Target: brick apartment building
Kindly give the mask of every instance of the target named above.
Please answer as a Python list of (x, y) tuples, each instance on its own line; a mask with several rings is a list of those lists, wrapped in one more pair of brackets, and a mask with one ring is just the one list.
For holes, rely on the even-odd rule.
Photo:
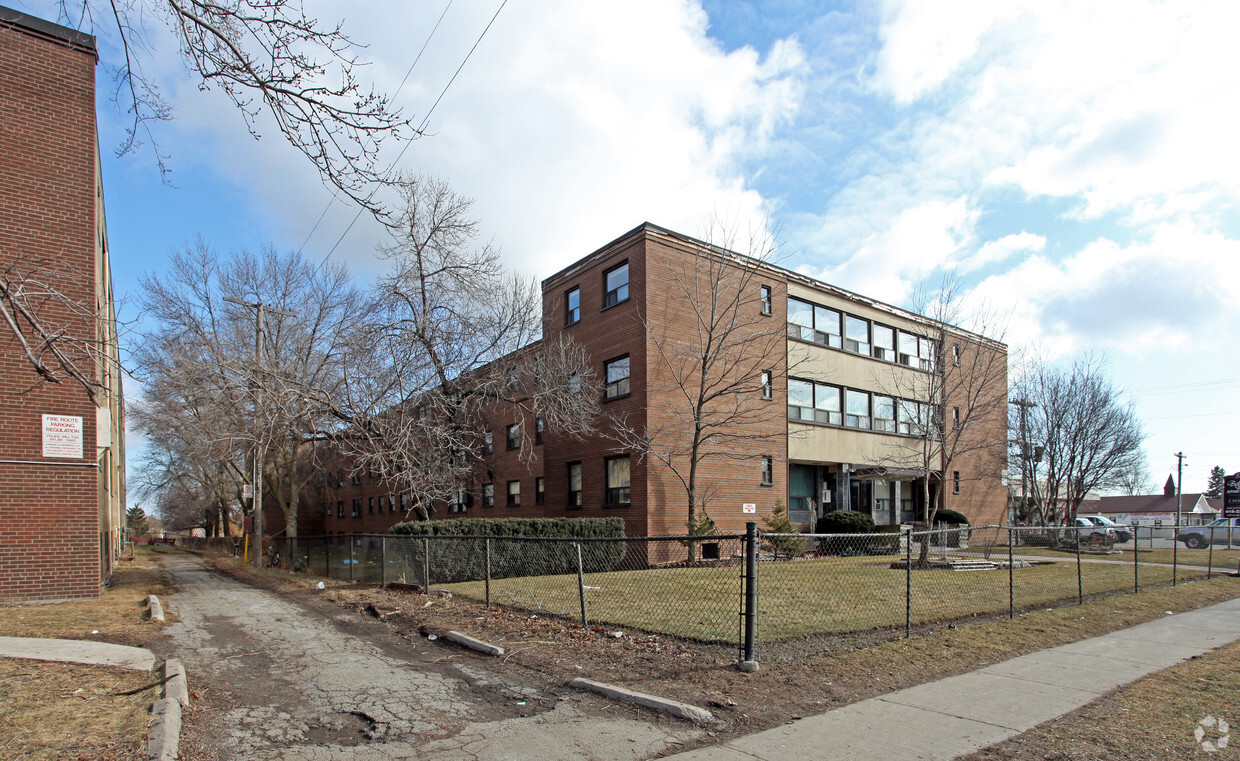
[[(0, 8), (0, 276), (3, 280), (5, 320), (0, 321), (0, 602), (51, 601), (97, 597), (113, 571), (124, 517), (124, 422), (95, 115), (96, 42), (91, 36), (5, 8)], [(22, 309), (48, 332), (62, 331), (53, 344), (63, 357), (55, 357)], [(22, 344), (57, 378), (58, 383), (41, 379)], [(65, 375), (66, 363), (79, 370), (83, 382)]]
[[(589, 352), (605, 384), (601, 434), (583, 442), (558, 436), (535, 420), (506, 419), (498, 413), (490, 426), (491, 448), (478, 469), (478, 482), (438, 512), (438, 517), (622, 516), (629, 536), (685, 534), (688, 517), (687, 495), (675, 471), (657, 458), (624, 447), (613, 434), (617, 423), (631, 430), (685, 431), (683, 394), (669, 379), (668, 347), (684, 337), (691, 344), (697, 324), (683, 285), (705, 258), (746, 272), (730, 281), (745, 289), (738, 303), (748, 329), (763, 337), (752, 344), (767, 364), (755, 376), (743, 436), (729, 444), (729, 456), (704, 460), (699, 475), (700, 503), (721, 532), (742, 532), (745, 521), (763, 518), (782, 502), (794, 522), (807, 529), (827, 510), (850, 509), (869, 513), (879, 525), (909, 523), (921, 516), (923, 467), (916, 467), (923, 440), (915, 435), (918, 416), (959, 415), (962, 401), (948, 397), (937, 411), (922, 398), (938, 358), (959, 365), (962, 354), (989, 353), (995, 386), (987, 412), (968, 423), (986, 442), (955, 461), (947, 475), (934, 463), (931, 489), (944, 489), (944, 505), (965, 514), (976, 525), (1002, 522), (1008, 494), (1001, 482), (1006, 434), (1006, 346), (763, 262), (739, 256), (651, 224), (643, 224), (542, 282), (545, 337), (568, 333)], [(407, 518), (408, 497), (387, 493), (383, 484), (365, 475), (336, 475), (315, 503), (328, 533), (378, 533)], [(523, 439), (513, 426), (532, 426), (525, 442), (536, 451), (520, 458)], [(776, 352), (760, 346), (776, 339)]]

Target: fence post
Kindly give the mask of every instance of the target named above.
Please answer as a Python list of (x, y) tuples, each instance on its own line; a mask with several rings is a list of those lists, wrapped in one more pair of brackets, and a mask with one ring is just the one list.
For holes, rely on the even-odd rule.
[(1133, 551), (1134, 559), (1134, 594), (1139, 593), (1139, 526), (1134, 524), (1132, 528), (1133, 532), (1133, 541), (1134, 547)]
[(1014, 538), (1015, 528), (1009, 525), (1008, 528), (1008, 558), (1009, 580), (1009, 620), (1014, 619)]
[(1076, 560), (1078, 583), (1078, 604), (1083, 606), (1083, 582), (1081, 557), (1080, 536), (1080, 527), (1075, 527), (1075, 538)]
[(430, 591), (430, 573), (429, 550), (429, 536), (423, 536), (423, 592), (429, 595)]
[(1179, 526), (1178, 517), (1172, 533), (1173, 555), (1173, 566), (1172, 585), (1177, 586), (1178, 566), (1178, 543), (1175, 538), (1179, 531)]
[(911, 594), (912, 562), (912, 528), (910, 527), (906, 532), (906, 639), (911, 637)]
[(349, 534), (349, 556), (348, 560), (349, 570), (349, 581), (354, 582), (354, 552), (355, 534)]
[(744, 624), (741, 660), (737, 664), (738, 669), (747, 673), (757, 672), (759, 665), (754, 652), (757, 629), (758, 603), (757, 525), (755, 521), (747, 521), (744, 539), (745, 567), (744, 578), (745, 579), (742, 616)]
[(581, 623), (583, 627), (588, 626), (587, 613), (582, 556), (582, 551), (580, 542), (574, 542), (577, 559), (577, 571), (579, 590), (579, 595), (581, 619)]
[(491, 537), (485, 538), (485, 586), (486, 608), (491, 609), (491, 572), (492, 552)]
[(386, 571), (387, 567), (387, 546), (386, 535), (381, 535), (380, 539), (381, 545), (381, 587), (387, 587), (387, 575)]
[(1215, 527), (1211, 526), (1209, 534), (1208, 561), (1207, 579), (1212, 579), (1212, 565), (1213, 543)]
[(325, 577), (330, 580), (331, 576), (330, 551), (331, 547), (331, 537), (324, 537), (325, 559)]

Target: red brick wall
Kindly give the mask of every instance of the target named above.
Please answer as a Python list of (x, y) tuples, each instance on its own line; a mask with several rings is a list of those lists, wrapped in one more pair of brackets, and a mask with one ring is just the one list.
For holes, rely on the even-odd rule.
[[(94, 305), (93, 285), (96, 237), (95, 174), (96, 134), (94, 92), (95, 52), (0, 22), (0, 267), (9, 268), (15, 261), (43, 261), (46, 269), (70, 267), (82, 277), (56, 279), (70, 300)], [(95, 407), (83, 390), (71, 382), (37, 385), (37, 378), (6, 329), (0, 329), (0, 461), (0, 496), (0, 601), (29, 601), (98, 597), (100, 586), (98, 470), (95, 466)], [(41, 417), (44, 413), (83, 417), (83, 460), (56, 460), (41, 457)], [(65, 310), (49, 304), (44, 319), (69, 323), (71, 331), (88, 338), (95, 334), (92, 322), (72, 321)]]

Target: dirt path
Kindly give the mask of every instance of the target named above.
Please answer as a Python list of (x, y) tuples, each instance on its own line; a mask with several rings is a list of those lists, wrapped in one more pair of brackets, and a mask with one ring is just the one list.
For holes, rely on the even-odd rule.
[(484, 658), (430, 642), (409, 642), (327, 605), (320, 611), (224, 577), (193, 556), (171, 556), (163, 564), (177, 590), (168, 605), (180, 620), (168, 628), (169, 653), (183, 659), (197, 700), (187, 718), (182, 754), (193, 759), (281, 759), (315, 761), (370, 759), (645, 759), (698, 737), (700, 729), (618, 709), (597, 698), (545, 685), (516, 683), (510, 672), (500, 676), (488, 670)]

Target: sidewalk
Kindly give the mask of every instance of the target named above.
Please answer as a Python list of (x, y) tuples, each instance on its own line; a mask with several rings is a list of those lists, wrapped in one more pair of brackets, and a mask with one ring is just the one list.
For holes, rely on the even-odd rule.
[(1240, 639), (1240, 598), (1178, 614), (1106, 635), (1022, 656), (975, 671), (863, 701), (749, 736), (667, 757), (681, 761), (786, 761), (791, 758), (846, 758), (852, 761), (948, 760), (1003, 740), (1072, 711), (1127, 683)]

